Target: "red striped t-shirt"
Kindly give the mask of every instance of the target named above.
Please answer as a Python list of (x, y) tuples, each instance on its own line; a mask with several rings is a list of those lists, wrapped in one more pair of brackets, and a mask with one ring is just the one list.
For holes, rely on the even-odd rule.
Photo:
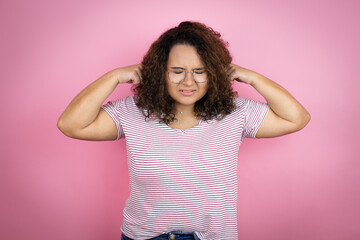
[(133, 96), (106, 103), (103, 108), (112, 118), (116, 124), (118, 131), (118, 139), (124, 137), (126, 141), (128, 161), (130, 195), (123, 211), (124, 220), (121, 230), (125, 235), (133, 239), (145, 240), (172, 231), (195, 232), (200, 239), (217, 239), (237, 240), (237, 172), (238, 150), (243, 138), (248, 137), (254, 138), (269, 109), (268, 105), (248, 99), (235, 98), (237, 109), (221, 120), (200, 121), (198, 125), (185, 130), (175, 129), (163, 123), (154, 120), (146, 121), (142, 111), (136, 106)]

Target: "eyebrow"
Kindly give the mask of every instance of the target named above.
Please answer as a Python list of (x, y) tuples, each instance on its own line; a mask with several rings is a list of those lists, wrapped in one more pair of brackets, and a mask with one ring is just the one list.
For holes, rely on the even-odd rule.
[[(170, 67), (170, 69), (176, 69), (185, 70), (185, 68), (181, 67)], [(195, 68), (191, 70), (205, 70), (205, 68), (203, 67), (199, 68)]]

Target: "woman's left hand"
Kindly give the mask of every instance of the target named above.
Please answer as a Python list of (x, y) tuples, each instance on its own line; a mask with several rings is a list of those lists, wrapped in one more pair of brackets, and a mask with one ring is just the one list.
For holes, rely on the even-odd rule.
[(236, 80), (234, 81), (242, 82), (248, 84), (252, 84), (254, 80), (254, 77), (257, 73), (248, 69), (241, 67), (235, 64), (230, 64), (229, 72), (230, 76), (230, 80), (232, 81)]

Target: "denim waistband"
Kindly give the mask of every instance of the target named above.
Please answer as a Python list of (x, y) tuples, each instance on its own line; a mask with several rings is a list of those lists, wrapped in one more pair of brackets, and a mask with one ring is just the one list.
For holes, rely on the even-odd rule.
[[(185, 233), (181, 231), (170, 231), (172, 232), (165, 233), (150, 239), (148, 240), (200, 240), (196, 234), (194, 233), (196, 232), (189, 233)], [(135, 240), (128, 237), (124, 234), (122, 232), (121, 240)]]

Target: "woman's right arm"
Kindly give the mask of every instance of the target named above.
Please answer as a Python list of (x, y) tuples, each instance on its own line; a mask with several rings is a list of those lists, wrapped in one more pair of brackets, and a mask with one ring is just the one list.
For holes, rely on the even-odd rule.
[(113, 140), (117, 138), (117, 129), (113, 120), (101, 107), (104, 102), (108, 97), (120, 83), (131, 83), (138, 84), (141, 80), (141, 65), (131, 65), (131, 66), (115, 69), (105, 74), (81, 91), (71, 102), (59, 118), (57, 125), (61, 132), (62, 132), (67, 136), (78, 139), (99, 141), (104, 140)]

